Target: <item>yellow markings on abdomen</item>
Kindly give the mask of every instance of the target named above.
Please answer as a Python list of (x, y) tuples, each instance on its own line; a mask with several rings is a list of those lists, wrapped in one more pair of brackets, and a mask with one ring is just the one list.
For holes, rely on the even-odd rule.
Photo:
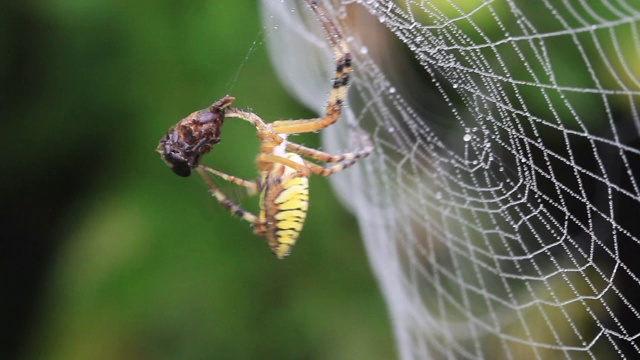
[[(280, 164), (274, 164), (274, 168), (268, 176), (263, 189), (264, 195), (261, 211), (261, 215), (266, 221), (266, 230), (267, 242), (276, 256), (280, 259), (288, 255), (298, 238), (307, 214), (309, 197), (308, 184), (308, 178), (296, 175), (296, 170)], [(286, 153), (284, 157), (294, 161), (302, 163), (302, 159), (298, 154)]]

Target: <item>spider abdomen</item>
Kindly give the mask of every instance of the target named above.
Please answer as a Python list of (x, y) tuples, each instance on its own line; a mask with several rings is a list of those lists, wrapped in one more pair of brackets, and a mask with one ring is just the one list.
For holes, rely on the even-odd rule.
[[(309, 197), (308, 184), (308, 178), (302, 176), (295, 170), (279, 163), (274, 163), (272, 169), (262, 177), (262, 189), (260, 201), (260, 213), (259, 218), (264, 227), (261, 231), (267, 242), (273, 253), (280, 259), (288, 255), (300, 234), (307, 214)], [(300, 156), (292, 153), (287, 153), (283, 156), (298, 163), (304, 164)]]

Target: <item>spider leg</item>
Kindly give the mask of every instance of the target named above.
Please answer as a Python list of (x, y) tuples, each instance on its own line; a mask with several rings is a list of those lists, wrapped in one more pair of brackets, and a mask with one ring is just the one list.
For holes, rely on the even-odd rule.
[(367, 145), (364, 149), (339, 155), (335, 155), (324, 152), (295, 143), (287, 142), (286, 149), (300, 155), (309, 157), (316, 160), (329, 163), (339, 163), (341, 162), (355, 160), (366, 157), (372, 152), (373, 146)]
[(371, 150), (366, 149), (361, 151), (357, 152), (343, 154), (335, 157), (344, 157), (344, 160), (342, 162), (332, 165), (328, 167), (324, 167), (307, 160), (303, 160), (306, 166), (314, 173), (321, 176), (328, 176), (343, 170), (352, 166), (356, 163), (358, 159), (366, 157), (370, 154)]
[(339, 59), (336, 72), (336, 77), (334, 78), (332, 87), (324, 117), (320, 118), (296, 120), (280, 120), (272, 123), (273, 131), (278, 134), (287, 134), (313, 132), (323, 129), (335, 123), (340, 117), (344, 100), (346, 96), (346, 90), (349, 80), (349, 74), (351, 61), (351, 57), (348, 52)]
[(251, 189), (257, 189), (257, 185), (255, 183), (222, 173), (202, 165), (195, 168), (208, 186), (211, 192), (224, 208), (226, 208), (231, 214), (239, 217), (253, 224), (257, 229), (262, 226), (262, 225), (258, 217), (243, 209), (241, 207), (230, 200), (218, 189), (210, 177), (204, 172), (207, 171), (239, 185), (245, 186)]
[(225, 180), (244, 187), (248, 188), (250, 195), (257, 193), (258, 187), (255, 181), (251, 181), (240, 178), (233, 176), (227, 174), (214, 169), (203, 165), (199, 165), (199, 169), (200, 168)]
[(261, 147), (264, 152), (271, 153), (276, 146), (282, 143), (285, 140), (275, 132), (270, 124), (266, 124), (260, 117), (253, 113), (240, 110), (236, 108), (228, 108), (228, 109), (225, 115), (228, 118), (237, 118), (251, 123), (258, 131), (256, 136), (262, 141)]
[(226, 117), (235, 117), (249, 122), (257, 128), (257, 136), (261, 141), (261, 148), (262, 152), (257, 157), (258, 168), (259, 172), (268, 171), (273, 162), (282, 164), (298, 171), (298, 176), (309, 177), (311, 173), (310, 169), (304, 165), (300, 164), (281, 156), (273, 154), (275, 148), (285, 140), (272, 129), (271, 124), (267, 124), (259, 117), (253, 113), (247, 112), (234, 108), (229, 108)]
[[(264, 122), (260, 117), (253, 113), (241, 110), (234, 107), (229, 107), (225, 113), (225, 117), (229, 118), (229, 117), (241, 119), (251, 123), (258, 131), (260, 137), (260, 133), (265, 139), (269, 138), (279, 144), (284, 140), (277, 135), (273, 130), (270, 125)], [(279, 140), (275, 138), (279, 138)]]
[(340, 118), (341, 112), (346, 96), (346, 92), (349, 81), (349, 75), (351, 68), (352, 58), (348, 47), (345, 41), (342, 37), (335, 23), (329, 18), (324, 10), (318, 5), (317, 1), (312, 0), (308, 0), (308, 4), (315, 13), (325, 32), (332, 47), (336, 61), (336, 67), (335, 76), (332, 81), (332, 88), (329, 97), (324, 117), (311, 119), (287, 120), (280, 120), (272, 123), (273, 131), (278, 134), (286, 134), (312, 132), (318, 131), (327, 127), (334, 123)]
[(339, 155), (335, 155), (301, 145), (296, 143), (288, 142), (286, 144), (286, 148), (288, 151), (320, 161), (328, 163), (338, 163), (328, 167), (324, 167), (304, 159), (305, 165), (314, 173), (323, 176), (327, 176), (343, 170), (355, 164), (359, 158), (360, 159), (369, 156), (373, 150), (373, 146), (368, 135), (364, 132), (360, 140), (364, 142), (364, 147), (360, 150)]
[(258, 163), (258, 168), (260, 172), (268, 171), (272, 163), (276, 162), (291, 168), (297, 171), (295, 177), (309, 177), (312, 171), (309, 167), (284, 157), (276, 155), (262, 153), (258, 155), (257, 161)]

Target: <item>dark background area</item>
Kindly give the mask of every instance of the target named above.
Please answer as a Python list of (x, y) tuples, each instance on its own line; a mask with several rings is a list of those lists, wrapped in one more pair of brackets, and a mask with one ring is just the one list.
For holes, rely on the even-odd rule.
[[(261, 239), (255, 238), (249, 225), (228, 215), (207, 192), (199, 178), (181, 179), (170, 172), (154, 150), (160, 137), (179, 119), (229, 93), (237, 98), (236, 106), (250, 108), (267, 120), (313, 116), (283, 91), (268, 62), (255, 1), (220, 1), (170, 2), (44, 1), (5, 3), (0, 18), (0, 73), (2, 77), (2, 179), (0, 186), (3, 225), (0, 324), (0, 352), (9, 358), (80, 359), (164, 358), (168, 359), (259, 358), (386, 359), (396, 357), (384, 305), (369, 269), (354, 219), (336, 202), (325, 179), (311, 179), (311, 211), (299, 242), (290, 258), (278, 262)], [(258, 142), (250, 125), (227, 122), (222, 142), (204, 162), (218, 169), (246, 178), (254, 177)], [(242, 188), (220, 184), (232, 196), (243, 199)], [(318, 146), (317, 134), (298, 140), (308, 145)], [(243, 200), (247, 207), (255, 211), (256, 197)]]

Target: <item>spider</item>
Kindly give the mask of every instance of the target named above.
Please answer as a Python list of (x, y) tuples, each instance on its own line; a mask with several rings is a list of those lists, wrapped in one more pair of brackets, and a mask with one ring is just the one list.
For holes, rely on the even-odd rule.
[[(336, 122), (340, 117), (348, 83), (352, 59), (348, 48), (336, 26), (314, 0), (307, 0), (309, 5), (321, 23), (333, 49), (336, 60), (336, 71), (324, 117), (320, 118), (292, 120), (280, 120), (266, 124), (258, 115), (229, 106), (235, 98), (226, 96), (208, 108), (193, 113), (173, 127), (161, 141), (158, 150), (167, 164), (179, 175), (187, 176), (195, 169), (204, 180), (214, 197), (231, 213), (253, 224), (255, 235), (266, 239), (268, 245), (277, 258), (281, 259), (288, 255), (298, 238), (307, 214), (309, 199), (308, 180), (312, 173), (322, 176), (328, 176), (352, 166), (359, 159), (367, 156), (374, 150), (367, 135), (361, 136), (365, 145), (362, 150), (338, 155), (334, 155), (288, 141), (287, 135), (319, 131)], [(250, 122), (257, 130), (257, 136), (261, 142), (261, 151), (256, 159), (259, 176), (256, 181), (245, 180), (199, 164), (201, 156), (207, 153), (219, 140), (220, 131), (225, 118), (237, 118)], [(245, 187), (254, 192), (260, 192), (259, 216), (252, 214), (230, 200), (219, 190), (207, 172), (225, 180)], [(325, 167), (302, 158), (303, 156), (332, 165)], [(180, 131), (182, 125), (190, 129)]]

